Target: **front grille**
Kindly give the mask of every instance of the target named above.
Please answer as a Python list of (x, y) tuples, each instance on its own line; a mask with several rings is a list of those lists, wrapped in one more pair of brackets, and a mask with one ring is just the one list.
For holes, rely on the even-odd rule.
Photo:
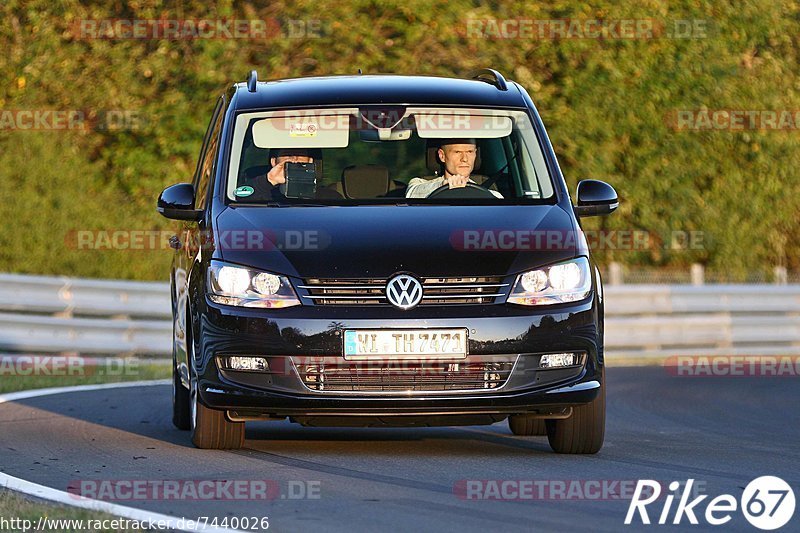
[(490, 391), (500, 388), (509, 380), (516, 358), (501, 361), (477, 362), (438, 362), (386, 360), (360, 363), (324, 362), (311, 362), (295, 363), (295, 367), (304, 385), (313, 391), (324, 392), (401, 392)]
[[(493, 304), (497, 302), (497, 298), (505, 295), (506, 283), (502, 283), (502, 277), (465, 277), (423, 278), (423, 298), (419, 305)], [(309, 278), (298, 288), (305, 289), (308, 293), (307, 298), (313, 301), (315, 305), (357, 305), (362, 306), (389, 305), (385, 293), (386, 279), (375, 278), (365, 279), (329, 279)]]

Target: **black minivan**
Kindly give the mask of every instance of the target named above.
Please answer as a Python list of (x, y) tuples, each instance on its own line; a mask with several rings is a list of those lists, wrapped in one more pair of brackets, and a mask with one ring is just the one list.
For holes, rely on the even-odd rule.
[(602, 284), (580, 225), (581, 217), (611, 213), (619, 204), (614, 188), (598, 180), (580, 181), (574, 206), (542, 121), (526, 90), (487, 68), (467, 79), (382, 75), (335, 76), (259, 82), (254, 70), (245, 82), (234, 84), (219, 98), (206, 133), (193, 182), (168, 186), (158, 199), (158, 212), (182, 223), (170, 244), (175, 250), (171, 273), (174, 366), (173, 421), (179, 429), (191, 429), (193, 443), (199, 448), (230, 449), (243, 446), (245, 421), (288, 419), (307, 426), (412, 426), (493, 424), (507, 419), (514, 435), (545, 435), (558, 453), (595, 453), (603, 446), (605, 421)]

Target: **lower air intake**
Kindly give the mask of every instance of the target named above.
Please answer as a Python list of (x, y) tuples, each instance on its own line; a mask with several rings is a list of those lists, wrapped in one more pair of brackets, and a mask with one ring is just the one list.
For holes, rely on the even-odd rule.
[(294, 364), (304, 385), (312, 390), (322, 392), (399, 392), (488, 391), (500, 388), (508, 381), (514, 365), (514, 360), (483, 362), (453, 362), (395, 361), (388, 360), (380, 362), (350, 363), (344, 364), (336, 362), (330, 364), (306, 362)]

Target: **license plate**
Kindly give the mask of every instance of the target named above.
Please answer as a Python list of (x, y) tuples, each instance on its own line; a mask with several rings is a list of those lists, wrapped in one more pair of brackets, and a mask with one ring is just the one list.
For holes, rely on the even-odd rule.
[(467, 329), (423, 329), (419, 330), (344, 330), (344, 358), (348, 360), (363, 360), (384, 357), (409, 359), (413, 358), (436, 359), (465, 359), (467, 354), (466, 346), (467, 340)]

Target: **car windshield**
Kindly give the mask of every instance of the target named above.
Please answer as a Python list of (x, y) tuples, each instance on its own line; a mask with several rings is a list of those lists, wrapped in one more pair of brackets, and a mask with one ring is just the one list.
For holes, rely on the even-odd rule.
[(226, 191), (228, 200), (241, 203), (297, 204), (432, 203), (546, 203), (554, 198), (554, 189), (536, 133), (527, 114), (518, 110), (457, 109), (390, 106), (343, 109), (327, 109), (241, 113), (236, 118)]

